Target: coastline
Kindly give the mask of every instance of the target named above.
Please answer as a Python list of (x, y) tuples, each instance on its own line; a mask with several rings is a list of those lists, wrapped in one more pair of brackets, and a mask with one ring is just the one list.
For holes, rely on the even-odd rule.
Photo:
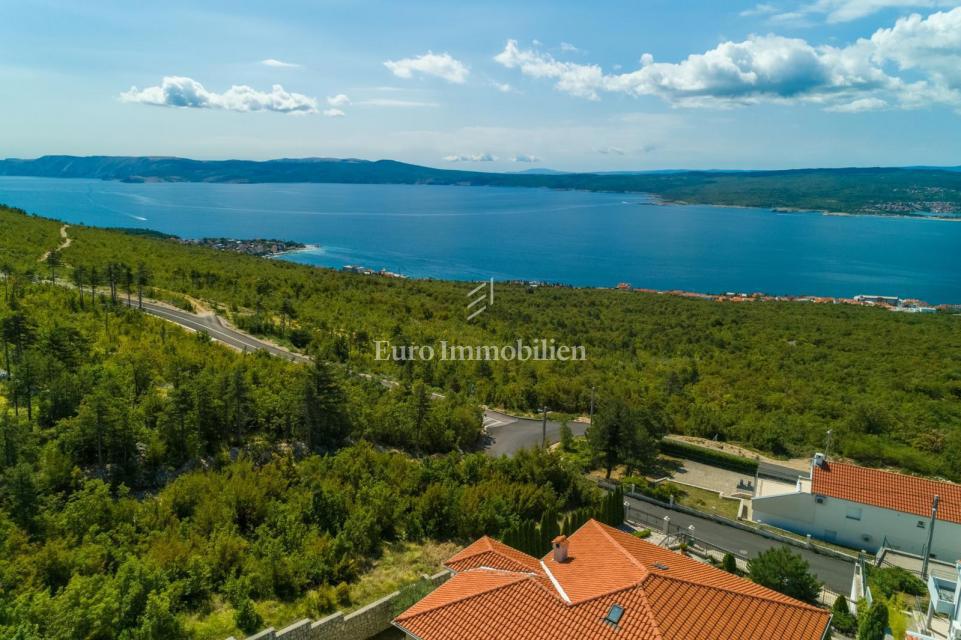
[[(493, 276), (503, 282), (513, 282), (530, 286), (552, 286), (582, 289), (616, 289), (619, 280), (633, 280), (638, 286), (628, 288), (654, 293), (741, 301), (746, 300), (808, 301), (817, 300), (845, 300), (857, 294), (870, 293), (874, 290), (894, 293), (906, 297), (913, 296), (952, 305), (961, 300), (952, 286), (947, 291), (932, 293), (922, 281), (914, 282), (920, 287), (904, 286), (908, 283), (875, 284), (829, 287), (806, 286), (802, 281), (796, 289), (788, 282), (754, 288), (761, 280), (740, 278), (739, 284), (730, 279), (715, 279), (702, 289), (697, 279), (653, 278), (651, 273), (642, 270), (635, 273), (627, 269), (608, 269), (604, 277), (565, 279), (566, 271), (541, 273), (524, 268), (521, 263), (518, 268), (494, 271)], [(377, 255), (346, 249), (333, 255), (325, 255), (324, 244), (299, 242), (302, 246), (258, 256), (270, 259), (286, 259), (297, 264), (344, 272), (345, 263), (359, 260), (361, 264), (382, 264)], [(413, 267), (413, 271), (405, 270), (403, 261), (394, 265), (371, 269), (356, 267), (374, 274), (422, 280), (437, 280), (453, 282), (477, 281), (490, 274), (490, 270), (469, 269), (460, 274), (452, 273), (451, 265), (424, 264), (429, 268)], [(910, 216), (859, 214), (805, 210), (788, 211), (761, 207), (748, 207), (729, 205), (694, 205), (698, 206), (740, 209), (746, 211), (761, 209), (759, 216), (771, 213), (815, 213), (825, 216), (860, 218), (943, 219), (932, 216)], [(645, 201), (622, 202), (629, 210), (631, 206), (684, 206), (691, 203), (666, 200), (652, 193), (632, 192)], [(317, 262), (293, 257), (312, 253), (320, 258)], [(102, 227), (125, 231), (109, 224)], [(731, 294), (731, 290), (745, 293)]]
[(649, 203), (640, 203), (641, 205), (658, 206), (705, 206), (714, 208), (747, 209), (764, 211), (776, 214), (810, 214), (834, 217), (897, 219), (922, 220), (934, 220), (950, 222), (961, 222), (961, 214), (948, 216), (949, 215), (915, 213), (917, 214), (897, 213), (886, 214), (877, 212), (865, 213), (857, 213), (819, 209), (801, 208), (778, 206), (759, 206), (689, 201), (667, 199), (657, 194), (644, 192), (629, 192), (633, 193), (642, 193), (653, 200)]
[(289, 182), (275, 181), (253, 181), (245, 179), (214, 181), (175, 179), (160, 176), (141, 179), (102, 177), (65, 177), (1, 173), (0, 178), (16, 178), (62, 180), (88, 180), (126, 184), (152, 185), (165, 184), (219, 184), (242, 185), (274, 184), (307, 185), (329, 184), (359, 186), (376, 186), (380, 185), (422, 187), (437, 187), (498, 188), (527, 190), (534, 189), (545, 189), (553, 191), (573, 191), (585, 193), (603, 193), (642, 196), (650, 198), (651, 202), (638, 204), (642, 206), (706, 206), (720, 208), (755, 209), (777, 213), (807, 213), (841, 217), (864, 217), (961, 222), (961, 211), (954, 215), (915, 213), (893, 213), (836, 211), (828, 209), (792, 207), (788, 206), (717, 203), (673, 199), (651, 191), (591, 188), (570, 186), (532, 185), (508, 185), (465, 182), (453, 182), (447, 183), (427, 181), (409, 182), (374, 182), (294, 181)]

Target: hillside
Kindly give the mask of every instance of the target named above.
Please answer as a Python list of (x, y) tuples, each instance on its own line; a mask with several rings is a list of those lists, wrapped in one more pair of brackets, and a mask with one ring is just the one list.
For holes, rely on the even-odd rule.
[[(836, 451), (867, 464), (883, 464), (961, 479), (961, 339), (956, 316), (902, 314), (845, 305), (805, 305), (792, 303), (730, 304), (620, 291), (498, 285), (498, 303), (477, 322), (465, 322), (463, 283), (370, 277), (227, 253), (164, 240), (87, 227), (70, 227), (73, 244), (62, 254), (65, 263), (90, 271), (108, 263), (143, 264), (159, 296), (184, 305), (183, 293), (222, 309), (239, 327), (297, 347), (313, 349), (356, 370), (376, 372), (469, 396), (473, 402), (530, 412), (545, 404), (555, 411), (572, 415), (587, 413), (592, 385), (600, 397), (633, 396), (664, 406), (674, 432), (737, 441), (773, 454), (806, 456), (823, 445), (826, 430), (834, 430)], [(502, 344), (537, 337), (586, 347), (587, 362), (383, 362), (374, 359), (374, 340), (390, 340), (396, 344)], [(30, 230), (41, 221), (7, 212), (1, 223), (17, 222), (17, 237), (55, 237)]]
[(687, 171), (656, 173), (491, 173), (437, 169), (387, 160), (325, 159), (281, 159), (261, 162), (240, 160), (202, 161), (170, 157), (46, 156), (33, 160), (8, 159), (0, 161), (0, 175), (136, 181), (241, 182), (304, 182), (370, 184), (432, 184), (478, 186), (500, 186), (650, 193), (668, 201), (792, 209), (805, 209), (856, 214), (895, 215), (930, 214), (949, 217), (961, 215), (961, 172), (947, 169), (921, 168), (869, 168), (723, 172)]
[[(356, 602), (363, 605), (437, 568), (436, 541), (463, 542), (484, 534), (503, 536), (511, 527), (555, 510), (590, 507), (600, 500), (599, 491), (556, 455), (537, 451), (501, 462), (479, 453), (459, 453), (478, 441), (481, 417), (475, 403), (459, 395), (432, 400), (422, 383), (392, 389), (324, 362), (305, 367), (263, 354), (242, 354), (116, 303), (107, 275), (125, 273), (120, 259), (66, 257), (66, 265), (38, 263), (38, 257), (58, 245), (61, 224), (0, 208), (0, 584), (0, 638), (23, 640), (221, 640), (309, 616), (317, 618)], [(195, 246), (183, 254), (224, 257), (223, 275), (239, 272), (229, 264), (270, 264)], [(150, 295), (173, 295), (148, 287)]]

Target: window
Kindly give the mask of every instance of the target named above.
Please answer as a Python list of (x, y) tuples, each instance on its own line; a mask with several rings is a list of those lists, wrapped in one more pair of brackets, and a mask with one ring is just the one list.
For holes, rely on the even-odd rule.
[(612, 604), (604, 620), (606, 622), (613, 625), (617, 625), (621, 619), (624, 612), (624, 608), (617, 604)]
[(848, 507), (846, 515), (846, 518), (854, 520), (860, 521), (862, 516), (862, 508), (858, 507)]

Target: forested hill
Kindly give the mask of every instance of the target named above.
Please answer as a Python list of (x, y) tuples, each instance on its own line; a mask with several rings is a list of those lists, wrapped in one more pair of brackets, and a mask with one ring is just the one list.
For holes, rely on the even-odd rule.
[(652, 193), (668, 201), (796, 209), (824, 210), (829, 212), (898, 215), (914, 214), (961, 215), (961, 171), (937, 168), (862, 168), (729, 172), (685, 171), (669, 173), (627, 173), (617, 174), (497, 173), (438, 169), (388, 160), (368, 160), (316, 158), (257, 161), (237, 160), (203, 161), (172, 157), (46, 156), (34, 160), (0, 159), (0, 175), (117, 180), (133, 182), (170, 181), (234, 183), (274, 183), (429, 184), (447, 185), (536, 187), (579, 190)]

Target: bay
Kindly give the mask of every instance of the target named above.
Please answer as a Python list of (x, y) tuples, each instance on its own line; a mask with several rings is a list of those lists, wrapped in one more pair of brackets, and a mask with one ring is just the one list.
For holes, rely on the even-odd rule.
[(711, 292), (762, 292), (778, 295), (815, 295), (849, 297), (861, 293), (921, 298), (934, 304), (961, 302), (958, 256), (961, 252), (961, 223), (932, 219), (785, 213), (761, 209), (691, 205), (659, 206), (644, 195), (509, 188), (409, 185), (152, 183), (140, 184), (74, 179), (0, 177), (0, 202), (64, 221), (104, 227), (148, 228), (185, 237), (273, 238), (303, 242), (312, 247), (281, 258), (316, 266), (340, 268), (347, 264), (392, 271), (416, 278), (530, 280), (609, 288), (625, 281), (636, 287)]

